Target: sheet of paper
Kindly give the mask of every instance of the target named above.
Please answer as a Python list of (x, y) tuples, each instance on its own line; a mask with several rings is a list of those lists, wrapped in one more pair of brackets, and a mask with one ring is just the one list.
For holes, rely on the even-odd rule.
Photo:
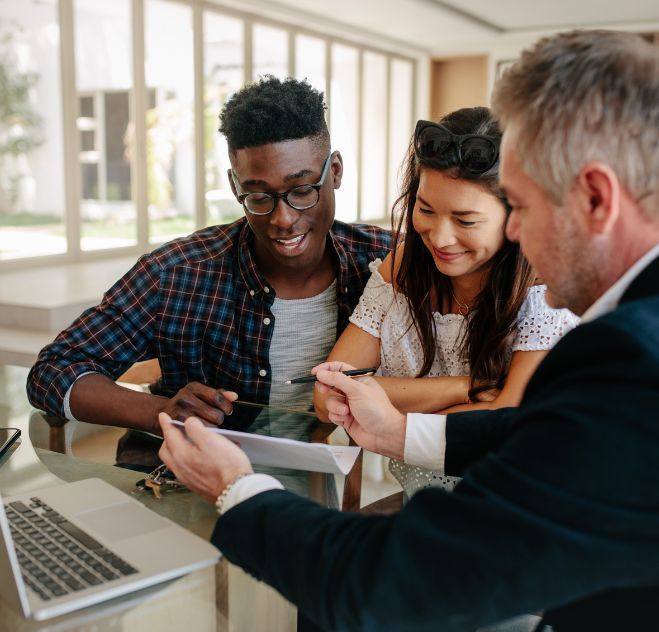
[[(335, 474), (347, 474), (354, 464), (362, 448), (354, 446), (337, 446), (320, 443), (309, 443), (288, 439), (221, 429), (222, 428), (211, 428), (212, 431), (224, 436), (240, 446), (254, 464)], [(173, 420), (174, 425), (183, 426), (182, 422)]]

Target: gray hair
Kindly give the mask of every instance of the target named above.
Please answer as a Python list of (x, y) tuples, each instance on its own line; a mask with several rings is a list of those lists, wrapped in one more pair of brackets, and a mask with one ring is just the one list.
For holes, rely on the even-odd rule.
[(626, 188), (650, 215), (659, 216), (659, 48), (636, 35), (602, 30), (568, 32), (542, 39), (532, 48), (523, 52), (520, 60), (507, 70), (497, 84), (493, 96), (493, 111), (504, 127), (515, 122), (518, 157), (523, 169), (557, 204), (561, 203), (582, 167), (589, 161), (603, 161), (612, 168)]

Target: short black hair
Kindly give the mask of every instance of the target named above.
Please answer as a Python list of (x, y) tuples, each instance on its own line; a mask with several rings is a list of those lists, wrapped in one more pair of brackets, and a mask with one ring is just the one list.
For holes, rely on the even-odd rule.
[(324, 145), (329, 145), (329, 133), (325, 119), (325, 106), (322, 93), (312, 87), (307, 81), (288, 78), (283, 81), (271, 75), (266, 75), (255, 82), (245, 86), (228, 100), (219, 115), (220, 123), (219, 131), (226, 136), (230, 153), (240, 149), (291, 140), (310, 137)]

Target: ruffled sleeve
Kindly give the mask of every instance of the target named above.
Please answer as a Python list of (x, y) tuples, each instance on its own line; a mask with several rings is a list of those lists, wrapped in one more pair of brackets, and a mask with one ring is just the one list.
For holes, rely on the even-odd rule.
[(372, 273), (367, 283), (357, 306), (349, 319), (351, 323), (373, 336), (379, 338), (384, 318), (394, 302), (393, 286), (384, 280), (379, 270), (383, 260), (377, 259), (368, 265)]
[(517, 335), (512, 346), (512, 351), (537, 351), (550, 349), (569, 331), (579, 323), (579, 318), (567, 309), (554, 309), (548, 306), (545, 299), (546, 285), (538, 285), (530, 288), (527, 297), (519, 311), (517, 322)]

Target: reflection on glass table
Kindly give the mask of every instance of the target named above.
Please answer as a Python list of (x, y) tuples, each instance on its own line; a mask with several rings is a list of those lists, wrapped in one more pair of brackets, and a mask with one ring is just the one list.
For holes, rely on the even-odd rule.
[[(74, 421), (68, 421), (33, 410), (30, 418), (29, 429), (30, 439), (41, 459), (48, 461), (49, 467), (56, 467), (60, 459), (55, 453), (60, 451), (80, 464), (111, 463), (125, 470), (134, 470), (136, 481), (144, 479), (144, 473), (150, 473), (161, 464), (158, 454), (162, 441), (160, 436), (136, 430), (128, 430)], [(244, 402), (236, 402), (231, 416), (226, 419), (222, 428), (271, 437), (290, 439), (303, 442), (326, 442), (330, 433), (335, 429), (334, 425), (321, 423), (313, 413), (276, 408)], [(275, 476), (289, 491), (313, 498), (322, 504), (332, 507), (339, 507), (334, 476), (290, 468), (254, 465), (255, 471)], [(173, 490), (173, 486), (165, 486), (163, 490)]]

